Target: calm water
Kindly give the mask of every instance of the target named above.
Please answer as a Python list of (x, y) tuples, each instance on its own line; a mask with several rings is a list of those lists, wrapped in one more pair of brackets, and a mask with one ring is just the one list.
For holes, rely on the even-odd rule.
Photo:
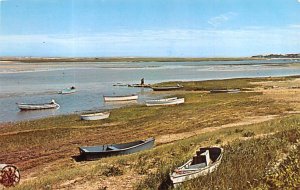
[[(242, 61), (228, 62), (219, 61), (209, 62), (159, 63), (155, 62), (147, 63), (142, 62), (136, 63), (98, 63), (80, 64), (76, 63), (64, 64), (64, 67), (54, 68), (52, 67), (45, 71), (10, 73), (4, 73), (0, 74), (0, 103), (1, 107), (0, 114), (0, 122), (24, 120), (45, 117), (52, 115), (66, 114), (86, 111), (110, 109), (115, 107), (119, 107), (125, 104), (108, 104), (103, 102), (103, 95), (123, 95), (135, 93), (139, 93), (139, 98), (138, 103), (142, 104), (145, 100), (154, 98), (147, 93), (151, 89), (145, 89), (121, 87), (116, 87), (112, 85), (119, 82), (126, 83), (139, 83), (141, 78), (145, 78), (145, 83), (155, 83), (165, 81), (184, 80), (200, 80), (249, 77), (277, 76), (296, 75), (300, 75), (300, 68), (287, 67), (283, 65), (292, 61), (275, 60), (269, 61)], [(57, 110), (49, 110), (20, 112), (16, 104), (21, 102), (32, 103), (41, 103), (48, 102), (53, 98), (62, 106)], [(73, 85), (77, 86), (77, 93), (69, 95), (61, 95), (56, 93), (62, 89)]]

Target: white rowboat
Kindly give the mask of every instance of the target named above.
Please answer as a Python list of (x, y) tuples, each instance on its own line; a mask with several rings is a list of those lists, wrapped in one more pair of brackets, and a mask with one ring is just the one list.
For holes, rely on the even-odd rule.
[(223, 156), (223, 148), (215, 147), (206, 148), (208, 147), (204, 148), (200, 148), (200, 150), (196, 152), (196, 155), (190, 160), (183, 165), (174, 170), (174, 172), (170, 174), (170, 177), (175, 187), (181, 183), (198, 177), (207, 175), (212, 172), (216, 170), (220, 164)]
[(162, 106), (175, 105), (182, 104), (186, 101), (185, 100), (184, 98), (180, 98), (178, 99), (177, 97), (173, 97), (173, 98), (162, 99), (156, 100), (152, 100), (146, 101), (146, 106)]
[(126, 96), (102, 96), (104, 97), (104, 101), (108, 102), (111, 101), (129, 101), (136, 100), (138, 99), (138, 95), (130, 95)]
[(68, 94), (75, 93), (76, 92), (76, 88), (74, 87), (69, 87), (71, 88), (66, 88), (60, 91), (59, 94)]
[(51, 109), (58, 108), (61, 106), (53, 100), (49, 103), (39, 104), (30, 104), (22, 103), (18, 104), (19, 109), (22, 110), (34, 110), (47, 109)]
[(80, 116), (81, 120), (100, 120), (108, 118), (110, 116), (110, 112), (99, 112), (101, 113), (86, 114)]

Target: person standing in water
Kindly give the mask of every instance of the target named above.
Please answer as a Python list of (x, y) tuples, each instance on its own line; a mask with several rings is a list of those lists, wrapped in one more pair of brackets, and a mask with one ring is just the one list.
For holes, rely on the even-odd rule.
[(144, 85), (144, 78), (142, 78), (141, 81), (141, 85)]

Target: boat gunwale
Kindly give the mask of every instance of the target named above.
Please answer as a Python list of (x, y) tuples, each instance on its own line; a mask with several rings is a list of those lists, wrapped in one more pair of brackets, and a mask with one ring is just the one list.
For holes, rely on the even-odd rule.
[(131, 95), (117, 96), (111, 96), (103, 95), (103, 97), (114, 97), (112, 98), (117, 97), (128, 97), (139, 96), (136, 94), (131, 94)]
[[(151, 142), (153, 141), (154, 143), (155, 139), (155, 138), (152, 137), (144, 140), (139, 140), (143, 142), (142, 143), (126, 148), (114, 150), (103, 151), (91, 152), (85, 152), (80, 146), (79, 149), (83, 151), (84, 151), (85, 154), (103, 153), (110, 152), (119, 152), (135, 148)], [(107, 144), (107, 146), (119, 145), (121, 144)], [(138, 141), (134, 141), (132, 142), (124, 143), (122, 144), (127, 144), (135, 142), (139, 142)], [(99, 147), (97, 146), (86, 146), (89, 147)], [(102, 145), (102, 146), (106, 146), (104, 145)], [(101, 144), (100, 146), (101, 148)]]
[(108, 111), (106, 112), (90, 113), (89, 115), (89, 113), (81, 115), (79, 116), (83, 117), (87, 117), (98, 116), (108, 115), (111, 113)]
[[(213, 166), (214, 166), (221, 162), (221, 160), (223, 156), (223, 148), (217, 147), (211, 147), (214, 148), (220, 148), (221, 150), (221, 152), (219, 156), (216, 160), (216, 161), (211, 164), (211, 165), (203, 167), (203, 168), (198, 169), (184, 170), (188, 173), (179, 174), (181, 175), (175, 176), (173, 174), (174, 172), (171, 173), (170, 177), (174, 179), (177, 178), (184, 177), (186, 176), (195, 174), (203, 171), (212, 167)], [(176, 168), (180, 170), (181, 169), (188, 164), (192, 162), (192, 159), (189, 160), (184, 164), (181, 166)], [(176, 183), (180, 183), (182, 182), (178, 182)]]

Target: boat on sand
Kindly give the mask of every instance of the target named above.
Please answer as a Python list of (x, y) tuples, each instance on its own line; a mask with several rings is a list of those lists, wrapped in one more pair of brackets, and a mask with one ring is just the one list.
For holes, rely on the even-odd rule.
[(119, 144), (108, 144), (104, 145), (94, 146), (79, 147), (80, 155), (79, 157), (83, 160), (94, 160), (99, 159), (103, 157), (113, 156), (120, 155), (129, 154), (141, 151), (152, 148), (154, 144), (155, 139), (153, 138), (148, 138), (150, 139), (136, 141), (127, 143)]
[(160, 87), (150, 87), (155, 91), (169, 91), (182, 89), (184, 87), (181, 85), (177, 84), (177, 86), (168, 86), (162, 87), (164, 86)]
[(59, 108), (60, 106), (59, 104), (55, 102), (56, 101), (52, 99), (50, 103), (36, 104), (35, 104), (19, 103), (18, 106), (20, 110), (35, 110), (48, 109), (52, 109)]
[(156, 100), (150, 100), (146, 101), (146, 106), (162, 106), (175, 105), (182, 104), (186, 101), (185, 100), (184, 98), (171, 97), (173, 98), (160, 99)]
[(173, 173), (170, 174), (171, 181), (172, 181), (175, 187), (181, 183), (198, 177), (207, 175), (212, 172), (216, 170), (220, 164), (223, 156), (223, 148), (217, 147), (204, 147), (197, 151), (195, 156), (183, 165), (175, 169)]
[(138, 99), (138, 95), (132, 94), (133, 95), (119, 96), (102, 96), (104, 97), (104, 101), (108, 102), (109, 101), (129, 101), (136, 100)]
[(110, 112), (98, 112), (100, 113), (85, 114), (84, 114), (80, 116), (81, 120), (100, 120), (108, 118), (110, 116)]

